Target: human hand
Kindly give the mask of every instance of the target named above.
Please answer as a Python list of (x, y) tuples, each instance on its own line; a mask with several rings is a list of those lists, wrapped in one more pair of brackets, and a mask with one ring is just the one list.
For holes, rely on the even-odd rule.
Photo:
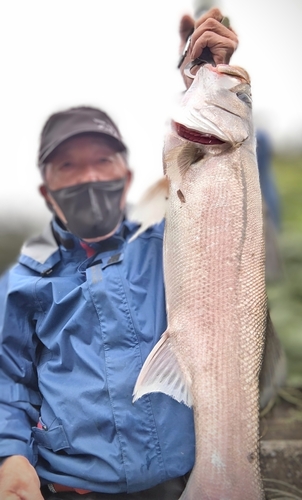
[(193, 81), (185, 75), (183, 71), (187, 64), (200, 56), (204, 48), (208, 47), (212, 55), (215, 64), (229, 64), (231, 57), (238, 45), (238, 37), (231, 27), (228, 27), (221, 23), (223, 16), (219, 9), (213, 8), (203, 15), (196, 21), (188, 15), (184, 15), (181, 20), (179, 29), (179, 33), (181, 41), (180, 46), (180, 54), (182, 54), (189, 36), (191, 35), (191, 40), (185, 57), (180, 68), (187, 89)]
[(39, 478), (34, 468), (24, 456), (16, 455), (7, 458), (0, 467), (0, 500), (43, 500), (40, 490), (40, 483)]

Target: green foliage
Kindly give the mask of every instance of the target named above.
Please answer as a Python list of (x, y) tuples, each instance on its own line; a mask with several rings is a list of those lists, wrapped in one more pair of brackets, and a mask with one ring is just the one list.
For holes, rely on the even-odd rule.
[(5, 231), (1, 231), (0, 244), (0, 271), (1, 273), (6, 269), (14, 262), (21, 247), (24, 239), (23, 235), (19, 233), (10, 233)]
[(294, 233), (302, 234), (302, 156), (297, 157), (289, 157), (285, 158), (279, 157), (274, 158), (274, 162), (273, 165), (281, 198), (282, 208), (283, 226), (284, 230)]
[(15, 214), (12, 218), (9, 225), (0, 222), (0, 274), (2, 273), (13, 264), (14, 264), (19, 254), (21, 248), (25, 240), (26, 240), (31, 236), (40, 232), (41, 232), (41, 227), (36, 223), (29, 224), (27, 220), (25, 221), (21, 215), (19, 217)]
[(302, 387), (302, 156), (297, 157), (275, 157), (273, 161), (273, 169), (281, 200), (282, 220), (282, 225), (279, 237), (279, 241), (284, 270), (282, 279), (268, 287), (268, 295), (272, 319), (284, 346), (288, 360), (288, 384)]

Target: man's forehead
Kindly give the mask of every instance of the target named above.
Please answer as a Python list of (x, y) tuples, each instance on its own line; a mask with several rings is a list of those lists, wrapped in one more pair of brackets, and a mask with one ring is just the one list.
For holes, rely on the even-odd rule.
[(90, 147), (96, 149), (94, 148), (98, 147), (113, 154), (118, 153), (115, 141), (108, 136), (96, 133), (83, 133), (71, 137), (67, 139), (60, 144), (55, 149), (50, 155), (47, 161), (48, 162), (59, 155), (75, 151), (81, 149), (86, 149)]

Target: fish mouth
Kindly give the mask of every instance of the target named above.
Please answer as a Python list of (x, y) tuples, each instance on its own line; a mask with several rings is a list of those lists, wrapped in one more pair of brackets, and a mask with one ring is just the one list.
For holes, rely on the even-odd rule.
[(196, 130), (187, 127), (179, 123), (174, 121), (173, 124), (176, 131), (179, 136), (189, 141), (206, 145), (216, 145), (223, 144), (226, 142), (213, 135), (206, 133), (202, 133)]

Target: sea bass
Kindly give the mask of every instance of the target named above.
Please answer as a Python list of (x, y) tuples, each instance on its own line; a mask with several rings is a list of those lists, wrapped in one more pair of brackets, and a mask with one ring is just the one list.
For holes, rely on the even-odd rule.
[(130, 217), (143, 222), (140, 232), (146, 229), (145, 219), (152, 213), (152, 199), (157, 196), (155, 220), (161, 207), (165, 207), (164, 264), (168, 327), (146, 360), (134, 389), (134, 401), (147, 393), (161, 391), (188, 405), (193, 406), (196, 441), (195, 465), (180, 500), (259, 500), (264, 498), (259, 461), (259, 378), (265, 351), (269, 353), (269, 368), (263, 375), (267, 401), (284, 375), (277, 380), (275, 364), (282, 365), (280, 344), (276, 340), (268, 315), (266, 290), (262, 206), (253, 127), (250, 80), (245, 69), (227, 65), (212, 66), (207, 64), (199, 69), (191, 86), (186, 92), (173, 118), (171, 130), (166, 136), (163, 154), (165, 179), (152, 188)]

